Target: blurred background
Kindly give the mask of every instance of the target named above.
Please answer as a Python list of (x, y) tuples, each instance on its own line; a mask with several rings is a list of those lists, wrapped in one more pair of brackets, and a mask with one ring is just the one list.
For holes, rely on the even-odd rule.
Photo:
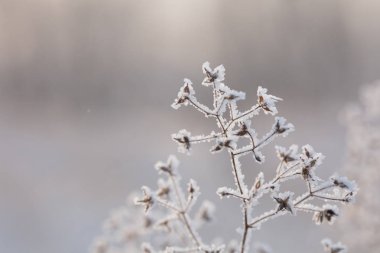
[[(244, 109), (255, 103), (257, 85), (267, 87), (271, 93), (284, 99), (278, 107), (280, 113), (296, 126), (296, 131), (285, 139), (277, 139), (276, 145), (308, 144), (328, 156), (319, 173), (324, 178), (342, 167), (345, 157), (345, 127), (339, 123), (338, 116), (347, 103), (357, 100), (359, 85), (380, 78), (380, 2), (376, 0), (258, 0), (250, 1), (194, 0), (190, 1), (68, 0), (0, 0), (0, 251), (9, 253), (30, 252), (46, 253), (87, 252), (93, 238), (100, 234), (102, 223), (112, 209), (124, 204), (128, 194), (144, 184), (153, 186), (157, 180), (153, 165), (157, 160), (165, 160), (169, 154), (176, 153), (177, 147), (170, 139), (170, 134), (184, 128), (194, 133), (207, 133), (214, 128), (214, 122), (187, 108), (176, 111), (170, 107), (185, 76), (195, 83), (199, 101), (211, 102), (211, 92), (199, 84), (203, 78), (200, 65), (207, 60), (214, 66), (224, 64), (227, 70), (226, 85), (247, 92), (247, 100), (241, 104)], [(233, 184), (228, 157), (222, 154), (212, 156), (207, 152), (209, 145), (199, 145), (190, 157), (179, 154), (183, 177), (197, 179), (204, 196), (215, 201), (217, 207), (217, 216), (223, 225), (215, 223), (201, 232), (210, 241), (218, 230), (226, 240), (237, 236), (235, 229), (242, 222), (238, 204), (231, 200), (220, 201), (215, 194), (216, 187)], [(267, 223), (253, 238), (271, 244), (275, 252), (294, 252), (294, 238), (302, 242), (297, 247), (297, 252), (321, 252), (320, 240), (327, 235), (336, 240), (340, 239), (333, 227), (314, 225), (310, 215), (300, 215), (299, 219), (286, 217)], [(261, 171), (273, 172), (276, 160), (272, 143), (263, 151), (268, 161), (260, 166), (252, 162), (244, 169), (249, 179)], [(267, 116), (255, 122), (260, 135), (271, 126), (273, 119)], [(291, 225), (292, 231), (285, 231)]]

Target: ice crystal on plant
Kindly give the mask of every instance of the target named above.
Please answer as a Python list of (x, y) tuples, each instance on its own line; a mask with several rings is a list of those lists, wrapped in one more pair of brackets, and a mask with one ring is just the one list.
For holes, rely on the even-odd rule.
[(222, 81), (224, 81), (225, 73), (225, 69), (223, 65), (220, 65), (213, 69), (210, 67), (210, 63), (209, 62), (205, 62), (202, 66), (202, 68), (203, 72), (206, 76), (202, 83), (203, 85), (208, 86), (214, 85), (219, 86)]
[(257, 91), (258, 101), (259, 106), (262, 108), (265, 114), (270, 114), (275, 115), (279, 112), (278, 111), (275, 105), (278, 101), (282, 101), (282, 99), (278, 97), (268, 94), (267, 95), (268, 90), (259, 86)]
[(316, 208), (314, 209), (319, 209), (321, 210), (316, 210), (314, 214), (313, 219), (317, 225), (318, 225), (322, 224), (325, 219), (330, 225), (334, 223), (335, 219), (339, 216), (339, 210), (337, 206), (326, 204), (327, 205), (323, 205), (322, 208)]
[[(171, 155), (166, 162), (158, 162), (155, 167), (159, 173), (158, 189), (154, 191), (147, 187), (142, 187), (142, 196), (136, 199), (136, 204), (143, 206), (149, 218), (142, 228), (135, 229), (130, 234), (139, 239), (148, 233), (152, 235), (141, 248), (145, 253), (162, 252), (193, 252), (218, 253), (223, 251), (228, 253), (249, 252), (251, 232), (258, 229), (266, 222), (284, 215), (296, 215), (298, 211), (314, 214), (312, 220), (318, 225), (325, 221), (332, 224), (339, 214), (338, 207), (328, 204), (320, 206), (312, 200), (346, 203), (352, 202), (357, 192), (357, 185), (346, 178), (333, 175), (330, 179), (324, 180), (316, 176), (316, 170), (322, 163), (324, 156), (316, 151), (309, 144), (302, 146), (300, 154), (297, 145), (292, 145), (288, 148), (276, 146), (275, 150), (280, 161), (276, 169), (266, 168), (254, 178), (245, 178), (240, 158), (248, 156), (261, 165), (264, 161), (265, 156), (261, 153), (262, 149), (278, 137), (285, 137), (294, 130), (294, 126), (283, 117), (275, 117), (272, 127), (267, 133), (258, 134), (250, 120), (262, 110), (267, 115), (274, 115), (278, 114), (277, 103), (283, 99), (268, 93), (267, 89), (259, 86), (257, 90), (257, 103), (246, 110), (241, 111), (236, 103), (245, 99), (245, 93), (231, 89), (224, 83), (225, 69), (222, 64), (212, 70), (209, 62), (205, 62), (201, 67), (205, 76), (202, 85), (212, 89), (213, 97), (212, 108), (208, 107), (197, 100), (192, 82), (186, 78), (172, 106), (176, 110), (182, 105), (191, 105), (207, 117), (215, 119), (217, 129), (206, 135), (192, 135), (184, 129), (172, 135), (172, 139), (178, 144), (178, 152), (189, 154), (194, 144), (212, 142), (210, 153), (227, 153), (230, 159), (235, 186), (221, 186), (216, 193), (222, 198), (234, 198), (240, 201), (243, 218), (239, 240), (233, 240), (228, 243), (206, 243), (198, 231), (203, 224), (214, 220), (215, 205), (206, 200), (192, 213), (200, 194), (200, 188), (192, 178), (184, 188), (181, 183), (178, 168), (179, 161)], [(293, 179), (301, 179), (305, 185), (305, 192), (297, 196), (290, 190), (279, 192), (281, 183)], [(270, 209), (254, 217), (251, 212), (265, 195), (271, 196), (274, 200)], [(337, 253), (340, 246), (325, 241), (324, 246), (332, 253)], [(107, 251), (112, 243), (105, 241), (106, 249), (103, 253), (126, 252), (122, 246), (121, 251)], [(275, 177), (266, 180), (264, 175), (268, 170), (275, 171)], [(270, 252), (268, 247), (258, 247), (255, 252), (262, 253)], [(157, 231), (161, 232), (160, 236), (153, 237)], [(243, 138), (248, 144), (242, 145)], [(136, 240), (141, 243), (142, 239)]]

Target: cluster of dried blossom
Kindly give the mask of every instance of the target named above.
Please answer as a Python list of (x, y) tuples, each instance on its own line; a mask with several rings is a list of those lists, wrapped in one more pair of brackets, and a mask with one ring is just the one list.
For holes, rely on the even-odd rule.
[[(201, 226), (213, 219), (214, 206), (208, 201), (203, 202), (196, 211), (192, 211), (200, 194), (199, 188), (195, 180), (190, 180), (183, 188), (178, 171), (179, 161), (173, 156), (169, 156), (167, 162), (159, 162), (155, 166), (160, 176), (157, 189), (153, 190), (146, 186), (142, 187), (142, 196), (135, 199), (135, 203), (144, 207), (146, 217), (133, 212), (132, 219), (129, 209), (125, 208), (113, 214), (107, 223), (104, 235), (97, 240), (94, 249), (96, 253), (116, 253), (133, 252), (132, 247), (141, 246), (144, 253), (163, 252), (206, 252), (211, 253), (225, 252), (230, 253), (249, 252), (251, 232), (258, 229), (266, 222), (286, 214), (294, 215), (298, 212), (308, 212), (313, 214), (312, 218), (317, 225), (325, 222), (332, 224), (339, 214), (338, 206), (330, 204), (318, 205), (313, 200), (321, 200), (331, 203), (349, 203), (353, 201), (357, 191), (356, 183), (335, 174), (326, 180), (317, 177), (316, 172), (325, 156), (317, 152), (309, 145), (303, 145), (299, 151), (297, 144), (288, 148), (275, 146), (279, 161), (274, 178), (264, 180), (264, 173), (260, 172), (255, 179), (248, 180), (253, 185), (247, 185), (240, 161), (242, 156), (251, 156), (259, 165), (266, 159), (261, 152), (262, 148), (280, 136), (284, 137), (294, 130), (294, 126), (282, 117), (275, 117), (272, 128), (265, 134), (260, 137), (252, 125), (251, 119), (261, 111), (269, 115), (276, 115), (278, 111), (275, 104), (283, 99), (269, 94), (267, 89), (258, 86), (257, 103), (247, 110), (239, 111), (237, 101), (245, 99), (245, 93), (230, 89), (224, 82), (225, 70), (222, 65), (212, 69), (207, 61), (202, 67), (205, 77), (202, 84), (213, 89), (213, 108), (208, 107), (197, 100), (192, 82), (186, 78), (172, 106), (176, 109), (190, 105), (196, 108), (208, 118), (215, 118), (218, 130), (205, 135), (193, 135), (184, 129), (171, 136), (178, 143), (180, 152), (190, 154), (194, 144), (212, 141), (211, 153), (225, 152), (229, 155), (235, 184), (235, 187), (220, 187), (216, 193), (222, 198), (237, 198), (241, 203), (243, 221), (239, 240), (231, 240), (230, 242), (213, 244), (204, 242), (198, 231)], [(273, 197), (273, 208), (253, 218), (251, 212), (265, 194)], [(294, 192), (279, 189), (284, 181), (300, 179), (305, 183), (305, 192), (297, 196)], [(326, 250), (331, 253), (345, 252), (345, 247), (339, 243), (334, 244), (324, 239), (323, 244)], [(265, 253), (270, 251), (268, 247), (258, 245), (256, 252)], [(241, 145), (243, 139), (249, 140), (249, 145)], [(130, 225), (125, 225), (128, 220), (134, 220)]]
[(355, 104), (348, 106), (344, 113), (344, 124), (347, 128), (347, 153), (346, 162), (344, 168), (345, 173), (356, 178), (361, 187), (361, 191), (366, 193), (360, 195), (357, 199), (357, 205), (345, 212), (339, 226), (344, 231), (343, 236), (350, 244), (350, 248), (357, 252), (365, 252), (372, 253), (379, 252), (380, 244), (379, 238), (380, 226), (380, 217), (379, 213), (380, 205), (380, 199), (378, 196), (380, 189), (379, 183), (380, 181), (380, 80), (362, 87), (360, 93), (360, 103)]

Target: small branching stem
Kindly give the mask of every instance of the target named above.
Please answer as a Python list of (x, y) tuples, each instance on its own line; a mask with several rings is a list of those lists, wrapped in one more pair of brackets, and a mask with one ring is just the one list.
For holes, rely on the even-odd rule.
[(179, 187), (177, 181), (174, 177), (173, 175), (169, 174), (169, 177), (172, 183), (179, 206), (181, 210), (177, 209), (177, 213), (183, 222), (190, 236), (194, 242), (199, 248), (202, 244), (201, 240), (197, 235), (190, 224), (189, 218), (187, 214), (187, 211), (188, 205), (185, 209), (182, 201), (182, 197), (180, 194)]
[(258, 104), (249, 110), (241, 114), (234, 119), (230, 119), (232, 120), (227, 124), (226, 129), (228, 130), (231, 126), (232, 125), (237, 121), (243, 117), (244, 117), (252, 113), (253, 113), (260, 108), (260, 104), (259, 106)]

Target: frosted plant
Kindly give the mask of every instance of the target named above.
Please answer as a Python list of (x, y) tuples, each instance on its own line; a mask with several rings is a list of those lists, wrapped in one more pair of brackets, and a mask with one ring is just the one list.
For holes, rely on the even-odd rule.
[[(192, 212), (200, 194), (200, 190), (195, 180), (190, 180), (185, 188), (181, 183), (178, 168), (179, 162), (173, 155), (165, 162), (159, 162), (155, 166), (160, 176), (157, 190), (152, 190), (147, 186), (142, 187), (142, 195), (135, 199), (135, 203), (142, 206), (144, 211), (150, 217), (149, 228), (144, 221), (142, 227), (133, 228), (133, 242), (116, 243), (111, 240), (115, 237), (106, 233), (95, 243), (95, 253), (131, 252), (125, 248), (132, 243), (141, 244), (142, 241), (147, 240), (142, 246), (143, 252), (196, 252), (215, 253), (219, 252), (236, 253), (249, 252), (251, 231), (257, 230), (266, 222), (284, 215), (295, 215), (299, 212), (313, 213), (312, 218), (316, 224), (327, 223), (332, 224), (339, 214), (338, 206), (330, 204), (318, 205), (318, 200), (335, 203), (351, 203), (357, 192), (356, 184), (336, 174), (325, 180), (318, 177), (316, 173), (324, 158), (323, 154), (316, 152), (311, 145), (303, 145), (299, 151), (297, 145), (292, 145), (288, 148), (277, 146), (275, 147), (279, 165), (273, 171), (276, 176), (266, 181), (263, 172), (259, 172), (256, 178), (247, 180), (253, 185), (247, 185), (240, 161), (243, 156), (251, 156), (256, 163), (261, 164), (266, 160), (261, 149), (278, 137), (286, 137), (295, 127), (283, 117), (275, 117), (271, 129), (261, 137), (254, 128), (251, 119), (261, 111), (272, 116), (278, 113), (276, 105), (282, 99), (268, 93), (267, 89), (258, 86), (256, 104), (244, 112), (238, 109), (237, 102), (245, 98), (245, 93), (233, 90), (224, 84), (225, 68), (221, 65), (213, 69), (207, 61), (202, 67), (205, 76), (202, 85), (212, 88), (213, 96), (212, 109), (197, 101), (192, 82), (186, 78), (172, 106), (175, 109), (190, 105), (194, 107), (206, 117), (216, 119), (217, 129), (208, 134), (194, 135), (184, 129), (172, 135), (172, 139), (179, 144), (178, 151), (189, 155), (195, 143), (214, 142), (210, 149), (211, 153), (227, 153), (230, 158), (235, 186), (221, 187), (216, 191), (220, 198), (236, 198), (241, 204), (243, 223), (240, 229), (240, 239), (227, 242), (206, 243), (198, 231), (203, 224), (213, 220), (214, 206), (208, 201), (203, 202), (196, 212)], [(272, 209), (253, 217), (251, 212), (265, 194), (273, 199)], [(297, 195), (290, 190), (280, 190), (280, 185), (289, 180), (302, 180), (305, 185), (305, 192)], [(257, 244), (254, 252), (263, 253), (271, 252), (269, 247)], [(330, 251), (335, 253), (335, 245), (329, 243)], [(242, 145), (243, 140), (248, 140), (248, 145)]]
[(380, 80), (362, 87), (360, 94), (360, 103), (349, 106), (345, 111), (344, 116), (344, 124), (347, 128), (347, 152), (346, 163), (344, 167), (344, 171), (351, 176), (356, 178), (361, 186), (361, 190), (366, 194), (361, 194), (358, 198), (355, 207), (345, 212), (340, 227), (344, 232), (344, 239), (350, 242), (350, 247), (356, 251), (372, 253), (379, 252), (380, 244), (378, 235), (380, 231), (380, 217), (379, 213), (380, 207), (380, 200), (378, 194), (380, 190), (379, 183), (380, 179), (380, 85)]
[(330, 239), (323, 239), (322, 242), (321, 242), (324, 247), (325, 251), (329, 253), (345, 253), (347, 250), (346, 246), (344, 245), (340, 242), (334, 244)]

